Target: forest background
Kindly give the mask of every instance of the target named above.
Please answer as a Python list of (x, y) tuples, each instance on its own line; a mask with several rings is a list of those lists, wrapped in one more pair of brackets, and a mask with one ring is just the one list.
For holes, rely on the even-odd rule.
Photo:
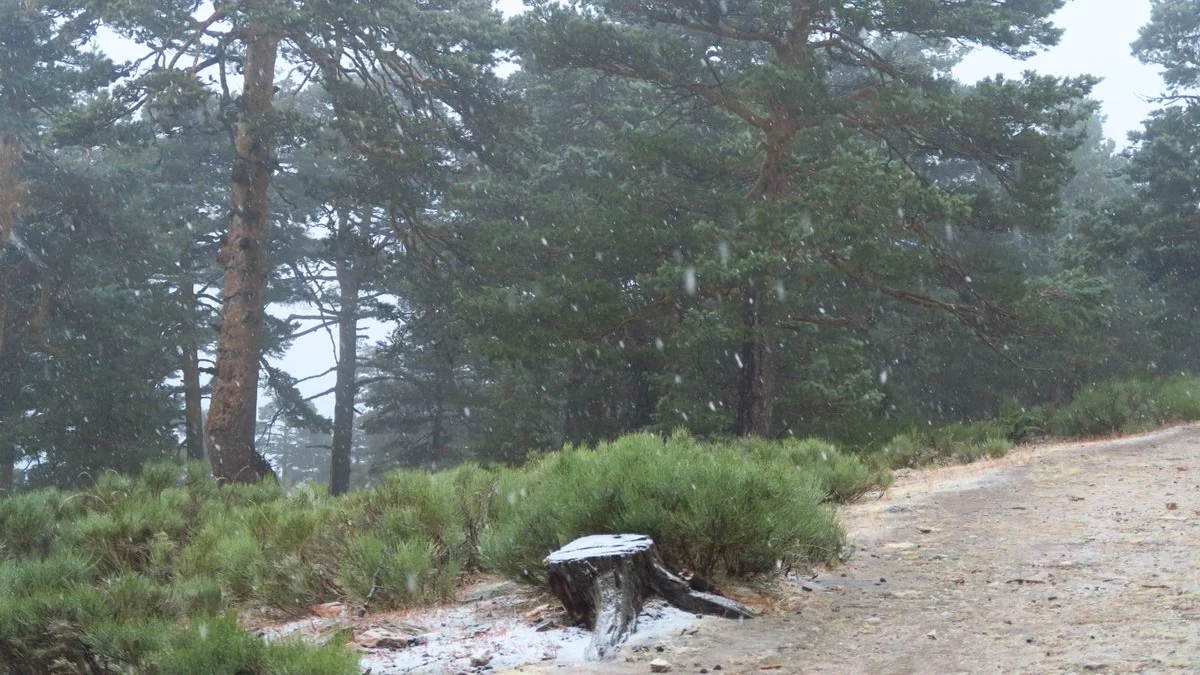
[[(1105, 135), (1093, 78), (1027, 73), (960, 81), (976, 47), (1019, 60), (1052, 46), (1062, 37), (1051, 21), (1062, 1), (1034, 0), (998, 8), (986, 2), (677, 2), (620, 0), (566, 7), (540, 2), (506, 18), (485, 1), (380, 4), (3, 1), (0, 13), (0, 488), (79, 484), (107, 469), (134, 472), (147, 460), (209, 458), (219, 479), (253, 481), (273, 471), (287, 482), (319, 481), (342, 493), (395, 467), (446, 467), (465, 461), (511, 463), (570, 444), (593, 444), (639, 430), (699, 436), (825, 437), (848, 447), (878, 452), (898, 435), (966, 420), (1030, 418), (1028, 436), (1050, 431), (1039, 406), (1067, 403), (1081, 388), (1115, 378), (1156, 379), (1196, 371), (1197, 193), (1197, 9), (1189, 2), (1158, 0), (1132, 49), (1165, 83), (1147, 85), (1152, 111), (1124, 148)], [(293, 344), (320, 335), (334, 361), (301, 377), (279, 364)]]

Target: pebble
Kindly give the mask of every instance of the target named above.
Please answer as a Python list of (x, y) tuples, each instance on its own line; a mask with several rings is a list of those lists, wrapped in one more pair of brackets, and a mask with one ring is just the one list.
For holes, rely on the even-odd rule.
[(671, 664), (663, 659), (654, 659), (649, 663), (650, 671), (654, 673), (660, 673), (669, 672), (672, 668)]

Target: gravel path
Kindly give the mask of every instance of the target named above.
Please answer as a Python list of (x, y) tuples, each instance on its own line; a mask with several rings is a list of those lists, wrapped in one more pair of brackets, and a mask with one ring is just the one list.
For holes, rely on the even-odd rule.
[(844, 508), (841, 515), (856, 550), (848, 563), (807, 583), (784, 613), (741, 623), (707, 618), (697, 622), (698, 632), (661, 642), (662, 651), (631, 652), (608, 664), (540, 664), (513, 673), (648, 673), (651, 658), (667, 659), (674, 673), (886, 674), (915, 673), (1200, 673), (1200, 428), (1193, 425), (1122, 440), (1020, 449), (1002, 460), (903, 475), (883, 499)]

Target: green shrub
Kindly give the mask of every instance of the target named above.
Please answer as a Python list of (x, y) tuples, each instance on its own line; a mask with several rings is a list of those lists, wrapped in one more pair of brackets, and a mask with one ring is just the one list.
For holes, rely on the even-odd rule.
[(462, 497), (453, 480), (453, 474), (435, 474), (417, 471), (404, 471), (390, 473), (372, 489), (351, 495), (349, 501), (353, 509), (361, 513), (364, 525), (388, 537), (432, 540), (440, 555), (452, 558), (465, 555), (468, 544), (467, 532), (464, 526)]
[(1159, 418), (1164, 422), (1187, 422), (1200, 420), (1200, 377), (1181, 375), (1169, 379), (1160, 385), (1155, 395), (1155, 400)]
[(650, 434), (635, 434), (590, 450), (572, 447), (540, 459), (526, 467), (524, 486), (510, 486), (508, 514), (484, 538), (484, 560), (490, 567), (515, 577), (539, 582), (543, 577), (542, 558), (549, 552), (578, 537), (598, 533), (638, 532), (654, 538), (667, 564), (691, 567), (708, 574), (749, 575), (772, 571), (781, 566), (805, 565), (829, 561), (843, 549), (842, 533), (829, 510), (821, 505), (826, 495), (815, 475), (781, 460), (754, 461), (736, 444), (701, 444), (678, 434), (666, 442)]
[(263, 643), (238, 627), (235, 617), (203, 618), (192, 621), (188, 628), (159, 660), (158, 675), (203, 675), (221, 673), (252, 675), (263, 672)]
[(92, 652), (103, 655), (111, 662), (128, 665), (140, 672), (154, 672), (154, 664), (163, 653), (170, 649), (172, 636), (179, 630), (174, 621), (158, 618), (146, 618), (136, 621), (99, 621), (88, 626), (83, 640)]
[(480, 543), (484, 532), (496, 517), (494, 496), (498, 493), (499, 482), (497, 473), (483, 469), (478, 464), (466, 463), (448, 472), (443, 478), (454, 488), (459, 506), (459, 517), (465, 537), (462, 549), (464, 566), (468, 569), (478, 569), (481, 565), (479, 554)]
[(813, 476), (830, 501), (847, 502), (856, 499), (867, 493), (885, 489), (892, 483), (892, 475), (885, 469), (871, 468), (859, 457), (843, 453), (832, 443), (819, 439), (773, 441), (762, 439), (740, 439), (737, 444), (746, 448), (753, 456), (766, 461), (782, 460)]
[(85, 639), (84, 627), (108, 619), (108, 610), (100, 590), (91, 585), (94, 581), (93, 568), (86, 559), (64, 551), (43, 559), (32, 559), (20, 562), (0, 561), (0, 675), (22, 675), (32, 672), (71, 672), (65, 669), (72, 666), (82, 673), (95, 652)]
[(48, 555), (65, 505), (69, 503), (69, 497), (52, 489), (19, 494), (0, 501), (0, 557), (19, 558), (32, 555)]
[(897, 435), (886, 444), (880, 453), (887, 459), (891, 468), (913, 468), (933, 464), (939, 455), (932, 446), (922, 439), (915, 433), (903, 433)]
[(184, 578), (171, 584), (169, 591), (170, 595), (170, 601), (185, 616), (193, 617), (217, 615), (229, 609), (225, 594), (220, 583), (210, 577), (197, 575)]
[(261, 579), (256, 591), (256, 599), (273, 606), (285, 608), (301, 608), (337, 595), (336, 573), (343, 547), (336, 531), (341, 513), (333, 502), (310, 493), (304, 493), (294, 498), (282, 499), (239, 511), (262, 551)]
[(232, 599), (244, 601), (252, 598), (267, 565), (259, 542), (252, 534), (249, 527), (236, 516), (226, 514), (207, 521), (202, 529), (179, 555), (179, 573), (185, 577), (200, 576), (209, 578), (220, 584), (223, 593)]
[(1014, 443), (1027, 443), (1039, 438), (1046, 436), (1049, 430), (1048, 421), (1049, 412), (1045, 406), (1026, 407), (1014, 398), (1010, 398), (1001, 405), (999, 419), (1003, 429), (1003, 436)]
[(980, 449), (990, 458), (1000, 458), (1005, 456), (1013, 449), (1013, 443), (1009, 439), (1002, 437), (993, 437), (986, 440), (979, 444)]
[(232, 675), (358, 675), (358, 657), (341, 643), (332, 642), (322, 646), (316, 646), (297, 640), (290, 640), (266, 644), (237, 627), (236, 618), (230, 617), (197, 619), (177, 638), (174, 645), (159, 658), (156, 671), (160, 675), (211, 675), (217, 673), (228, 673)]
[(987, 457), (1002, 457), (1011, 449), (1012, 443), (1006, 435), (1007, 425), (1001, 421), (985, 421), (981, 422), (962, 422), (924, 430), (913, 429), (906, 433), (897, 435), (883, 447), (881, 454), (892, 468), (915, 468), (927, 466), (968, 463)]
[(170, 599), (170, 588), (140, 574), (133, 572), (127, 572), (104, 580), (101, 585), (103, 597), (113, 619), (122, 622), (146, 620), (152, 616), (167, 616), (172, 618), (179, 613), (177, 607), (167, 601)]
[(1118, 432), (1127, 433), (1142, 431), (1161, 423), (1155, 402), (1154, 387), (1150, 382), (1134, 379), (1104, 382), (1081, 389), (1071, 402), (1055, 411), (1050, 420), (1050, 427), (1053, 434), (1060, 437), (1075, 438), (1110, 435)]
[(141, 484), (151, 495), (157, 495), (177, 484), (185, 470), (177, 463), (173, 461), (159, 461), (148, 463), (142, 467)]
[(356, 675), (360, 672), (358, 655), (345, 647), (345, 640), (338, 641), (340, 636), (336, 636), (323, 646), (315, 646), (296, 640), (284, 640), (267, 644), (264, 651), (264, 666), (263, 675)]
[(956, 448), (953, 455), (953, 460), (959, 463), (970, 463), (986, 458), (997, 458), (1005, 456), (1012, 449), (1012, 444), (1008, 439), (1001, 437), (993, 437), (980, 441), (960, 444)]

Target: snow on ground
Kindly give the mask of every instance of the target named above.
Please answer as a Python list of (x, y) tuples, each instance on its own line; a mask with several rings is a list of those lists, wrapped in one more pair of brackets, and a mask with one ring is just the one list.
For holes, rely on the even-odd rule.
[[(391, 637), (404, 646), (393, 648), (358, 648), (362, 651), (361, 668), (372, 675), (436, 675), (479, 672), (476, 658), (486, 661), (486, 670), (505, 670), (531, 664), (565, 664), (581, 662), (592, 633), (582, 628), (561, 626), (562, 615), (558, 604), (543, 605), (530, 612), (530, 605), (539, 600), (509, 584), (493, 583), (466, 590), (458, 602), (445, 606), (413, 609), (406, 612), (372, 615), (361, 619), (312, 617), (261, 629), (260, 634), (267, 640), (298, 638), (314, 640), (325, 639), (338, 627), (349, 628), (360, 642), (367, 631)], [(652, 597), (639, 615), (638, 628), (621, 651), (645, 647), (685, 632), (698, 618)]]
[[(490, 654), (487, 664), (498, 671), (541, 662), (575, 663), (583, 661), (584, 649), (591, 639), (590, 631), (573, 627), (554, 627), (542, 632), (519, 616), (491, 616), (476, 604), (434, 610), (421, 617), (410, 617), (409, 621), (428, 626), (431, 630), (427, 644), (403, 650), (379, 649), (368, 650), (361, 662), (363, 669), (371, 669), (372, 675), (458, 673), (472, 670), (471, 657), (485, 652)], [(676, 609), (656, 600), (651, 600), (639, 618), (638, 630), (630, 640), (628, 648), (678, 634), (696, 620), (695, 616)]]

